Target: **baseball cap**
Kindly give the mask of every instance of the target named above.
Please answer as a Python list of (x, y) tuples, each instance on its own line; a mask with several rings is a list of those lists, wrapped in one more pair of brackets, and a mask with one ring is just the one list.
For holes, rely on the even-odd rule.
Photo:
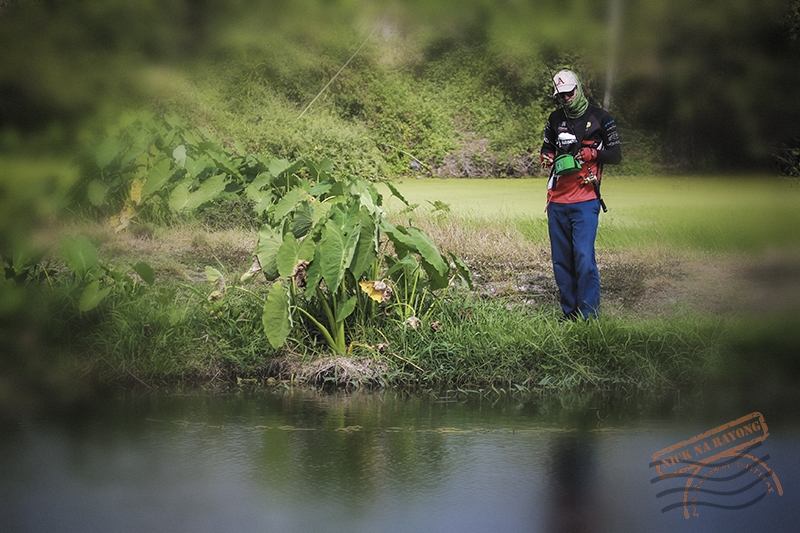
[(554, 75), (553, 80), (555, 90), (554, 91), (553, 96), (555, 96), (559, 93), (568, 92), (572, 91), (578, 84), (578, 79), (576, 74), (569, 70), (564, 69)]

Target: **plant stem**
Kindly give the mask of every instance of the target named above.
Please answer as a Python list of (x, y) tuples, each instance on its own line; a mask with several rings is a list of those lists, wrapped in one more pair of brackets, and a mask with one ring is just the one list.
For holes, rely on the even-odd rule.
[(296, 305), (295, 308), (307, 317), (319, 330), (323, 335), (331, 349), (338, 353), (339, 353), (338, 347), (327, 328), (322, 324), (314, 317), (304, 309)]
[[(341, 326), (336, 322), (334, 313), (330, 305), (324, 295), (320, 294), (320, 298), (327, 318), (329, 323), (330, 331), (327, 337), (331, 337), (331, 332), (335, 338), (331, 338), (331, 348), (338, 354), (343, 355), (345, 350), (344, 347), (344, 332), (343, 323)], [(335, 309), (336, 303), (335, 296), (332, 293), (331, 298)]]
[[(337, 321), (337, 328), (336, 339), (339, 344), (340, 351), (341, 350), (343, 354), (346, 350), (344, 319)], [(346, 301), (346, 296), (347, 296), (344, 285), (344, 279), (339, 288), (339, 297), (338, 301)], [(335, 303), (338, 300), (334, 300)]]

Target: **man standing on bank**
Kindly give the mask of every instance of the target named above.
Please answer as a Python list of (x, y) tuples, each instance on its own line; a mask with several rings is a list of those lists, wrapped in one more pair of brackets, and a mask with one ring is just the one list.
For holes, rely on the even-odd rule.
[[(600, 279), (595, 257), (595, 242), (601, 205), (605, 208), (599, 193), (604, 164), (618, 164), (621, 160), (621, 142), (615, 121), (606, 111), (588, 101), (576, 74), (569, 70), (560, 70), (553, 78), (554, 97), (560, 107), (551, 114), (544, 129), (544, 140), (540, 154), (542, 166), (552, 168), (548, 182), (547, 205), (548, 226), (555, 279), (559, 290), (561, 307), (567, 319), (598, 317), (600, 301)], [(575, 158), (558, 157), (568, 154)]]

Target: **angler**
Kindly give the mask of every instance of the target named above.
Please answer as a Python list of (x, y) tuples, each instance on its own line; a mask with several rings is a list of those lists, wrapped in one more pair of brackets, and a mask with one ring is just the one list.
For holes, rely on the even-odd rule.
[(567, 319), (598, 317), (600, 301), (600, 279), (595, 257), (595, 243), (600, 209), (607, 210), (600, 193), (600, 186), (604, 164), (618, 164), (621, 160), (621, 143), (616, 123), (609, 113), (588, 101), (577, 75), (572, 70), (561, 70), (553, 76), (553, 96), (559, 106), (549, 117), (544, 129), (544, 139), (540, 153), (542, 166), (551, 168), (547, 189), (547, 206), (548, 226), (555, 280), (559, 290), (561, 307)]

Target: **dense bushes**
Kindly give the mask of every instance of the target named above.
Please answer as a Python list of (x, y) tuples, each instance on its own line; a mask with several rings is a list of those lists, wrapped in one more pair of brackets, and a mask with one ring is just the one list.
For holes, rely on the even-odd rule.
[[(425, 22), (389, 11), (378, 13), (343, 4), (325, 6), (312, 1), (290, 5), (249, 3), (229, 8), (172, 8), (173, 22), (155, 21), (151, 8), (134, 13), (112, 2), (106, 9), (14, 6), (4, 18), (17, 24), (16, 41), (2, 41), (7, 61), (0, 68), (1, 107), (9, 128), (0, 139), (21, 133), (26, 139), (57, 124), (64, 133), (58, 141), (71, 149), (89, 122), (113, 121), (122, 109), (145, 109), (180, 117), (189, 127), (205, 130), (228, 150), (294, 160), (304, 157), (333, 160), (335, 173), (375, 179), (404, 175), (527, 175), (537, 171), (531, 154), (538, 150), (543, 121), (550, 108), (547, 69), (536, 58), (537, 50), (524, 51), (524, 43), (511, 51), (503, 29), (495, 27), (482, 8), (468, 9), (452, 24), (434, 26), (448, 10), (434, 7)], [(365, 45), (301, 119), (300, 114), (363, 41)], [(44, 28), (41, 42), (28, 47), (23, 37), (25, 28)], [(104, 16), (115, 22), (113, 33), (97, 29)], [(126, 26), (116, 23), (123, 16)]]
[[(566, 63), (578, 68), (595, 100), (603, 98), (608, 49), (605, 4), (583, 0), (567, 3), (494, 3), (483, 0), (464, 1), (455, 9), (447, 2), (408, 1), (393, 3), (246, 0), (222, 5), (176, 1), (165, 6), (149, 1), (133, 10), (127, 3), (116, 0), (99, 5), (4, 1), (0, 21), (0, 119), (0, 152), (16, 133), (26, 139), (59, 128), (61, 144), (71, 145), (81, 127), (101, 110), (148, 107), (181, 115), (192, 126), (208, 127), (249, 152), (265, 152), (273, 157), (331, 159), (336, 171), (372, 177), (422, 173), (444, 175), (521, 175), (538, 171), (530, 157), (538, 145), (543, 119), (550, 109), (548, 73)], [(699, 170), (764, 166), (786, 142), (791, 149), (798, 112), (789, 91), (775, 89), (797, 85), (797, 2), (770, 0), (760, 7), (737, 0), (729, 10), (716, 4), (646, 3), (628, 6), (622, 26), (613, 112), (622, 126), (626, 165), (612, 171), (636, 173), (664, 163)], [(300, 112), (358, 49), (358, 53), (301, 120)], [(650, 31), (667, 23), (670, 32)]]

